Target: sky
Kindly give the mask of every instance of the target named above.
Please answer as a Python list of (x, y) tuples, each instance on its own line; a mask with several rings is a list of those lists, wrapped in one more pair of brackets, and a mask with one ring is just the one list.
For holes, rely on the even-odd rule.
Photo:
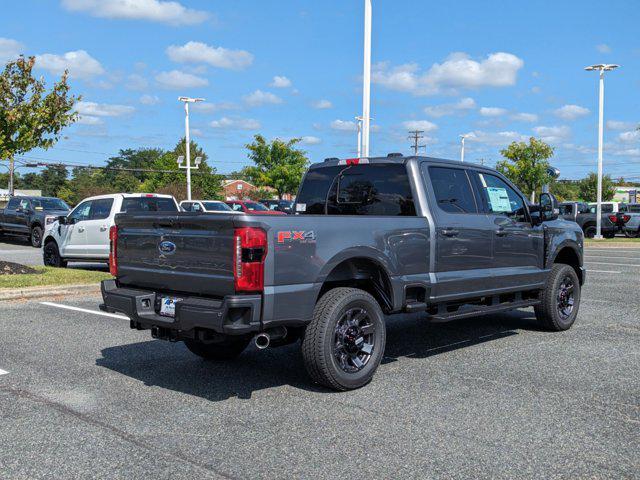
[[(362, 113), (363, 0), (217, 0), (26, 0), (11, 2), (10, 15), (0, 16), (0, 59), (5, 61), (20, 54), (36, 56), (37, 73), (51, 82), (68, 68), (74, 93), (82, 95), (79, 122), (65, 130), (64, 138), (52, 149), (27, 153), (24, 159), (99, 165), (124, 148), (157, 147), (171, 149), (184, 133), (184, 113), (178, 95), (206, 98), (191, 111), (191, 135), (208, 153), (210, 164), (226, 174), (250, 164), (245, 147), (258, 132), (268, 138), (300, 138), (313, 163), (328, 157), (354, 157), (357, 148), (354, 117)], [(467, 135), (465, 159), (493, 166), (508, 143), (536, 136), (556, 147), (552, 164), (561, 170), (561, 178), (580, 178), (597, 167), (598, 75), (583, 68), (593, 63), (617, 63), (622, 67), (605, 76), (605, 173), (640, 180), (640, 56), (640, 10), (636, 0), (482, 1), (373, 0), (372, 60), (373, 66), (371, 156), (394, 152), (411, 153), (408, 130), (425, 130), (426, 155), (444, 158), (460, 158), (460, 134)]]

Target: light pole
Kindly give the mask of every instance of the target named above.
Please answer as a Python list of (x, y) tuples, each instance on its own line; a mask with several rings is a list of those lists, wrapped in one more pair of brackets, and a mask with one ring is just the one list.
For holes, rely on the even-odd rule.
[[(186, 169), (187, 187), (187, 200), (191, 200), (191, 170), (192, 168), (190, 158), (190, 143), (189, 120), (189, 104), (204, 101), (203, 97), (201, 98), (179, 97), (178, 100), (184, 102), (185, 112), (185, 132), (186, 154), (186, 165), (187, 166), (183, 167), (179, 164), (179, 168), (184, 168)], [(178, 163), (181, 164), (180, 160)]]
[(461, 154), (460, 158), (461, 162), (464, 162), (465, 150), (465, 139), (469, 136), (467, 135), (459, 135), (459, 136), (461, 139)]
[(362, 121), (363, 125), (362, 130), (362, 154), (365, 158), (369, 156), (370, 113), (370, 98), (371, 76), (371, 35), (372, 13), (372, 7), (371, 0), (364, 0), (364, 51), (363, 74), (363, 106)]
[(601, 228), (601, 220), (602, 210), (601, 206), (602, 200), (602, 187), (603, 165), (603, 126), (604, 104), (604, 72), (613, 70), (619, 67), (619, 65), (611, 64), (598, 64), (585, 67), (585, 70), (590, 71), (599, 71), (599, 122), (598, 145), (598, 166), (597, 189), (597, 200), (596, 223), (596, 234), (594, 238), (598, 239), (602, 239)]

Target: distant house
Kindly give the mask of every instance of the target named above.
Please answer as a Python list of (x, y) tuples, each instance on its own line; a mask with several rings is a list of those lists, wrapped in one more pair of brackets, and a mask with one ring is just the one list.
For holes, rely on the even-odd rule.
[[(238, 179), (227, 179), (222, 182), (223, 193), (226, 200), (240, 200), (248, 197), (250, 192), (257, 189), (271, 191), (271, 198), (276, 199), (278, 198), (276, 190), (270, 187), (258, 187), (244, 180)], [(286, 194), (282, 199), (290, 200), (293, 196)]]

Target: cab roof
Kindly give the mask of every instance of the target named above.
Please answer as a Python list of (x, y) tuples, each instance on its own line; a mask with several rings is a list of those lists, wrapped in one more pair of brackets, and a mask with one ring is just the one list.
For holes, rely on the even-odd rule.
[[(310, 170), (319, 168), (344, 165), (369, 164), (405, 164), (411, 161), (416, 160), (424, 161), (442, 164), (448, 164), (458, 166), (463, 164), (458, 160), (454, 160), (423, 156), (405, 156), (401, 154), (390, 154), (385, 157), (353, 158), (348, 159), (328, 158), (321, 162), (312, 164), (309, 168)], [(472, 166), (475, 168), (480, 168), (490, 170), (494, 170), (488, 167), (470, 162), (464, 162), (464, 166)]]

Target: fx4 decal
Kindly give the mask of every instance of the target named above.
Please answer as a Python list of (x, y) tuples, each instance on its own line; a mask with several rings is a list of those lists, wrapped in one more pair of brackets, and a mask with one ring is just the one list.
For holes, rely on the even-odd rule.
[(316, 235), (314, 231), (277, 231), (277, 243), (281, 244), (285, 243), (294, 242), (307, 243), (311, 243), (316, 241)]

